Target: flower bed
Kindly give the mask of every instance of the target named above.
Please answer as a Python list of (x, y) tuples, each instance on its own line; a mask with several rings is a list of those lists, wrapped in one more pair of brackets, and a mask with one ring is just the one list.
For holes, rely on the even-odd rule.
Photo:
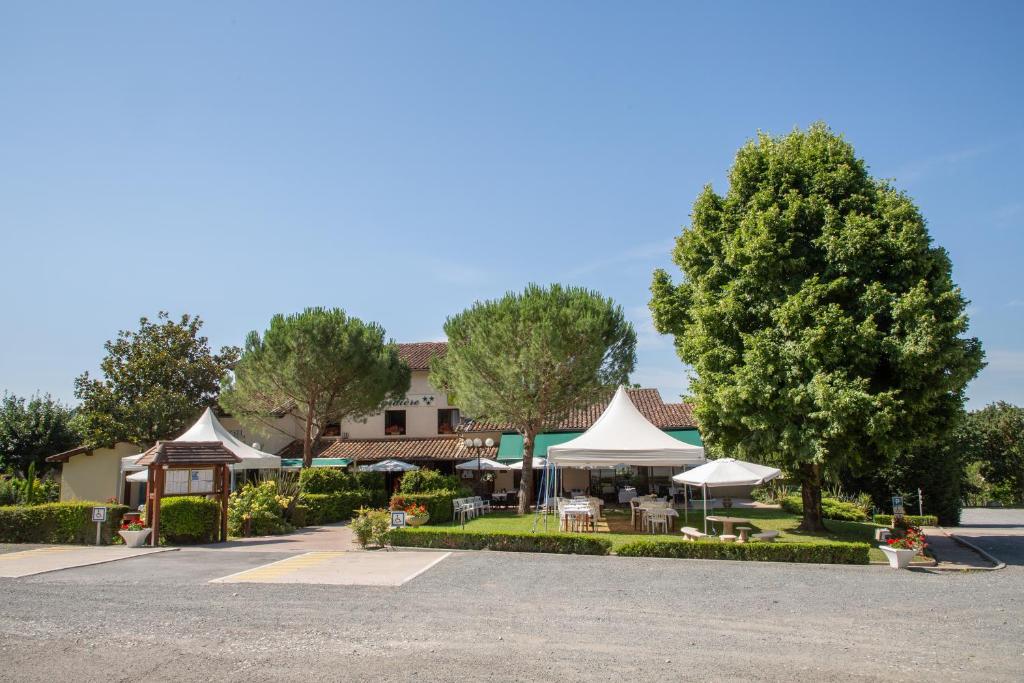
[(594, 555), (608, 555), (612, 545), (610, 540), (569, 534), (519, 533), (512, 532), (502, 533), (479, 533), (458, 531), (453, 529), (443, 530), (428, 528), (409, 528), (407, 529), (395, 529), (390, 532), (390, 543), (394, 546), (451, 549), (480, 550), (495, 550), (499, 551)]
[(682, 541), (637, 541), (619, 547), (616, 552), (619, 556), (762, 561), (832, 564), (868, 564), (870, 546), (864, 543), (830, 542), (804, 543), (799, 542), (777, 543), (753, 542), (740, 544), (701, 540), (696, 542)]

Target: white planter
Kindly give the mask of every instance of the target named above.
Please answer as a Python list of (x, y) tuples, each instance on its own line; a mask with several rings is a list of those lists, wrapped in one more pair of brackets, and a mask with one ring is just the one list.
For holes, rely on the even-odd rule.
[(137, 531), (119, 530), (119, 534), (124, 540), (127, 547), (142, 547), (146, 542), (147, 538), (151, 531), (150, 527)]
[(912, 560), (917, 554), (918, 550), (908, 549), (895, 549), (885, 545), (880, 545), (879, 547), (887, 557), (889, 561), (890, 567), (898, 569), (903, 569), (907, 568)]

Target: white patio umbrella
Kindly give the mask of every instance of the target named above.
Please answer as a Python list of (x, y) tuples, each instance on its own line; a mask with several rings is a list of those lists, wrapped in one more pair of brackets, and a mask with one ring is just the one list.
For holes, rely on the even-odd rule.
[(386, 473), (416, 471), (421, 469), (417, 466), (406, 462), (393, 459), (388, 459), (376, 463), (360, 466), (358, 469), (363, 472), (382, 472)]
[(760, 485), (781, 475), (781, 470), (774, 468), (729, 458), (723, 458), (710, 461), (705, 464), (673, 476), (671, 480), (683, 484), (702, 487), (704, 492), (704, 532), (707, 533), (707, 488), (731, 486)]
[[(547, 460), (543, 457), (534, 457), (532, 460), (532, 466), (534, 470), (543, 470), (547, 465)], [(516, 470), (523, 470), (523, 461), (519, 461), (509, 466), (509, 469)]]
[(511, 467), (487, 458), (478, 458), (455, 465), (455, 468), (459, 470), (509, 470)]

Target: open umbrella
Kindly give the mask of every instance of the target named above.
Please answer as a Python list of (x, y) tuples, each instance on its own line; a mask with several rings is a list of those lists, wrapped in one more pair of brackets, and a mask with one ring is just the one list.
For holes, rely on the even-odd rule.
[(358, 467), (360, 472), (382, 472), (386, 473), (401, 472), (416, 471), (420, 468), (415, 465), (401, 461), (392, 459), (388, 459), (375, 463)]
[(702, 487), (704, 491), (704, 530), (707, 534), (707, 489), (716, 487), (731, 486), (760, 485), (781, 475), (781, 470), (774, 468), (729, 458), (723, 458), (710, 461), (705, 464), (673, 476), (672, 480), (679, 483)]
[(478, 458), (458, 464), (455, 468), (459, 470), (488, 470), (492, 471), (497, 470), (507, 470), (512, 469), (508, 466), (487, 458)]

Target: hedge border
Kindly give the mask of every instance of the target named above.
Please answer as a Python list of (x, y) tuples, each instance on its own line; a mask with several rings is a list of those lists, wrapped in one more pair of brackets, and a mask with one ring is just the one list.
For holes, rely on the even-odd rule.
[(869, 564), (869, 544), (865, 543), (831, 541), (822, 543), (788, 542), (751, 542), (742, 544), (703, 540), (699, 541), (637, 541), (625, 544), (617, 549), (616, 555), (630, 557), (653, 557), (687, 559), (759, 561), (825, 564)]
[[(904, 515), (904, 519), (909, 523), (915, 526), (939, 526), (938, 517), (934, 515)], [(889, 514), (876, 514), (873, 518), (873, 523), (885, 526), (892, 526), (893, 515)]]
[(96, 538), (96, 523), (91, 520), (92, 507), (108, 507), (107, 521), (101, 526), (101, 543), (110, 544), (121, 523), (122, 516), (129, 510), (128, 506), (86, 501), (44, 503), (31, 506), (0, 506), (0, 543), (52, 543), (94, 545)]
[(484, 533), (418, 528), (414, 529), (395, 529), (390, 532), (389, 542), (394, 546), (445, 549), (482, 550), (589, 555), (609, 555), (612, 547), (611, 540), (576, 535), (517, 532), (495, 533)]
[(382, 489), (377, 490), (345, 491), (319, 494), (303, 493), (299, 495), (299, 503), (308, 508), (305, 521), (307, 525), (314, 526), (349, 520), (354, 515), (355, 511), (362, 507), (379, 508), (385, 507), (387, 500), (386, 492)]

